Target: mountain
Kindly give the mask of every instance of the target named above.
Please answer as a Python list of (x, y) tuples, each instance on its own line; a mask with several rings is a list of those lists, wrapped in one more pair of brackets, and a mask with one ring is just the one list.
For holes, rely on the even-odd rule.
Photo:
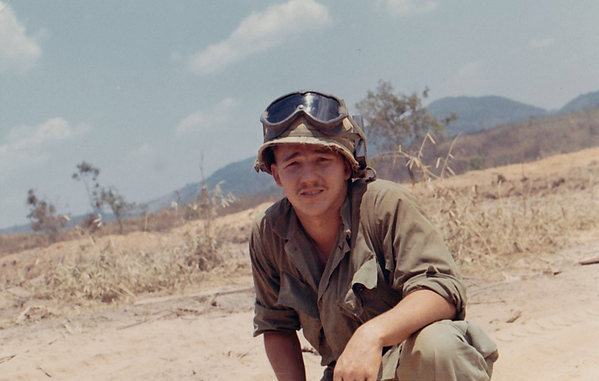
[[(442, 119), (448, 116), (453, 112), (458, 115), (458, 119), (450, 123), (447, 129), (450, 135), (455, 135), (460, 132), (472, 133), (493, 128), (498, 126), (527, 121), (533, 118), (539, 118), (551, 116), (556, 114), (539, 108), (497, 96), (470, 97), (463, 96), (459, 97), (447, 97), (431, 102), (426, 109), (437, 118)], [(256, 173), (253, 168), (255, 157), (253, 156), (244, 160), (226, 165), (204, 180), (211, 191), (219, 183), (224, 194), (231, 193), (236, 196), (253, 198), (270, 196), (280, 191), (269, 174), (261, 173)], [(200, 181), (186, 185), (161, 197), (144, 203), (148, 211), (153, 212), (170, 207), (173, 200), (181, 205), (191, 202), (195, 199), (200, 188)], [(581, 95), (568, 103), (556, 113), (563, 115), (580, 110), (599, 107), (599, 91)], [(19, 232), (30, 232), (29, 224), (0, 230), (0, 234), (9, 234)], [(582, 145), (579, 141), (571, 142), (568, 152), (595, 144), (594, 140), (589, 138)], [(482, 143), (478, 141), (470, 143), (475, 147), (483, 147), (487, 145), (499, 145), (497, 136), (493, 136), (494, 142)], [(542, 123), (565, 123), (563, 120), (555, 121), (534, 121)], [(490, 158), (486, 163), (494, 165), (501, 165), (506, 163), (500, 161), (494, 164)], [(369, 146), (369, 158), (375, 153), (374, 146)], [(551, 152), (554, 148), (548, 146), (541, 150)], [(481, 155), (481, 152), (471, 152), (467, 155)], [(512, 154), (502, 153), (498, 156), (506, 157)], [(589, 119), (585, 115), (585, 119), (581, 124), (587, 123)], [(105, 220), (113, 218), (108, 215)]]
[[(242, 161), (231, 163), (221, 168), (205, 179), (205, 183), (209, 190), (213, 191), (218, 183), (224, 195), (230, 193), (237, 197), (257, 198), (262, 197), (266, 198), (280, 191), (271, 176), (262, 172), (258, 173), (253, 169), (255, 155)], [(165, 208), (170, 208), (174, 201), (179, 205), (185, 205), (194, 201), (200, 191), (200, 182), (188, 184), (165, 195), (141, 204), (144, 208), (138, 208), (127, 215), (132, 216), (139, 214), (144, 210), (151, 212), (157, 212)], [(33, 233), (29, 224), (0, 229), (0, 234)], [(77, 225), (85, 215), (71, 216), (70, 226)], [(114, 216), (110, 213), (103, 213), (102, 219), (106, 222), (115, 221)]]
[(568, 103), (563, 107), (559, 111), (560, 114), (568, 114), (572, 112), (586, 109), (590, 109), (594, 108), (599, 107), (599, 91), (596, 91), (581, 95), (576, 98)]
[[(271, 176), (263, 172), (257, 173), (254, 169), (255, 155), (242, 161), (231, 163), (216, 171), (211, 175), (205, 179), (205, 183), (209, 190), (214, 190), (218, 183), (224, 195), (230, 193), (237, 197), (246, 197), (267, 196), (276, 192), (279, 190)], [(200, 189), (200, 182), (186, 184), (185, 186), (157, 199), (152, 200), (146, 203), (149, 211), (157, 211), (170, 206), (173, 201), (180, 205), (184, 205), (194, 201), (197, 196)]]
[[(517, 123), (551, 116), (556, 114), (540, 108), (497, 96), (471, 97), (462, 96), (441, 98), (428, 104), (427, 110), (439, 119), (445, 118), (453, 112), (458, 116), (457, 120), (451, 122), (447, 129), (449, 134), (453, 136), (460, 132), (469, 133), (492, 129), (499, 126)], [(264, 173), (256, 173), (253, 168), (255, 157), (251, 157), (242, 161), (229, 164), (215, 172), (204, 181), (211, 191), (219, 183), (224, 194), (231, 193), (238, 197), (256, 197), (270, 195), (280, 191), (270, 176)], [(170, 206), (171, 202), (175, 201), (182, 205), (193, 201), (198, 194), (200, 183), (196, 182), (188, 185), (158, 199), (148, 202), (149, 210), (156, 211)], [(599, 91), (579, 96), (560, 109), (559, 114), (567, 114), (573, 111), (599, 104)], [(369, 157), (376, 153), (372, 145), (369, 149)]]
[(547, 116), (551, 113), (543, 109), (497, 96), (469, 97), (461, 96), (459, 97), (446, 97), (432, 102), (426, 107), (429, 112), (440, 120), (449, 116), (452, 112), (456, 114), (458, 119), (450, 123), (447, 128), (447, 132), (451, 135), (456, 135), (461, 132), (464, 133), (473, 132), (492, 128), (500, 125), (519, 122), (534, 118)]

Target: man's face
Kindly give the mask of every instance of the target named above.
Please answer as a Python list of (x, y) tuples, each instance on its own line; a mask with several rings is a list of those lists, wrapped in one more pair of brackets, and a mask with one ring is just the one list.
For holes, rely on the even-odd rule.
[(339, 210), (344, 201), (347, 190), (347, 181), (351, 174), (350, 168), (340, 153), (322, 146), (305, 144), (282, 144), (275, 147), (274, 151), (275, 163), (271, 167), (273, 177), (278, 186), (282, 187), (289, 201), (300, 218), (305, 217), (316, 218), (329, 217), (331, 213), (339, 214)]

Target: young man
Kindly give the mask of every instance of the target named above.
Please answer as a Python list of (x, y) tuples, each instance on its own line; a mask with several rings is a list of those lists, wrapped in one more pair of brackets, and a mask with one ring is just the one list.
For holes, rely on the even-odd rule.
[(305, 370), (297, 331), (301, 329), (306, 338), (322, 357), (321, 364), (326, 367), (322, 380), (344, 381), (407, 380), (489, 380), (497, 353), (496, 345), (475, 325), (464, 321), (466, 293), (456, 266), (446, 246), (411, 194), (395, 183), (374, 179), (374, 173), (366, 164), (365, 136), (340, 99), (313, 90), (288, 94), (273, 101), (262, 115), (264, 143), (259, 149), (256, 168), (272, 175), (277, 185), (283, 188), (285, 196), (257, 218), (252, 228), (250, 250), (256, 292), (254, 334), (263, 334), (266, 352), (278, 380), (305, 380)]

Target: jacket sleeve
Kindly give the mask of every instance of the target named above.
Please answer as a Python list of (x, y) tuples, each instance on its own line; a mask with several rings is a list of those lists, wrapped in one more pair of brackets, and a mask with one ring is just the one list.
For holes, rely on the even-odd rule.
[(374, 204), (376, 209), (375, 214), (380, 220), (376, 227), (380, 230), (374, 233), (379, 236), (382, 246), (378, 248), (384, 255), (385, 268), (389, 275), (389, 282), (391, 287), (401, 292), (403, 298), (415, 290), (424, 289), (432, 290), (453, 304), (456, 308), (456, 319), (465, 319), (466, 291), (454, 260), (438, 231), (429, 220), (414, 197), (406, 190), (398, 186), (378, 194), (378, 200)]
[(270, 331), (299, 330), (300, 326), (299, 318), (295, 310), (283, 306), (278, 303), (281, 280), (280, 272), (277, 264), (276, 255), (282, 255), (282, 253), (275, 253), (278, 237), (275, 237), (271, 230), (266, 228), (264, 218), (258, 218), (253, 222), (250, 240), (250, 256), (256, 296), (255, 305), (254, 328), (254, 336)]

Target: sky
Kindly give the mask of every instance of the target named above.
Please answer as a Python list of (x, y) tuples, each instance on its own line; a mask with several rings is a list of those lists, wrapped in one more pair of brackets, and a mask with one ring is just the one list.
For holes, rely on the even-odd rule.
[(506, 0), (500, 1), (478, 0), (260, 0), (178, 1), (0, 0), (0, 229), (28, 222), (27, 191), (34, 188), (37, 196), (54, 204), (59, 213), (78, 215), (91, 211), (83, 184), (71, 178), (83, 160), (100, 169), (99, 185), (115, 187), (128, 201), (141, 204), (198, 181), (226, 165), (255, 155), (262, 140), (259, 118), (266, 106), (280, 95), (302, 89), (313, 89), (343, 97), (351, 111), (381, 80), (390, 82), (397, 93), (409, 94), (430, 88), (429, 102), (443, 97), (497, 95), (549, 110), (558, 109), (577, 96), (599, 90), (599, 0)]

